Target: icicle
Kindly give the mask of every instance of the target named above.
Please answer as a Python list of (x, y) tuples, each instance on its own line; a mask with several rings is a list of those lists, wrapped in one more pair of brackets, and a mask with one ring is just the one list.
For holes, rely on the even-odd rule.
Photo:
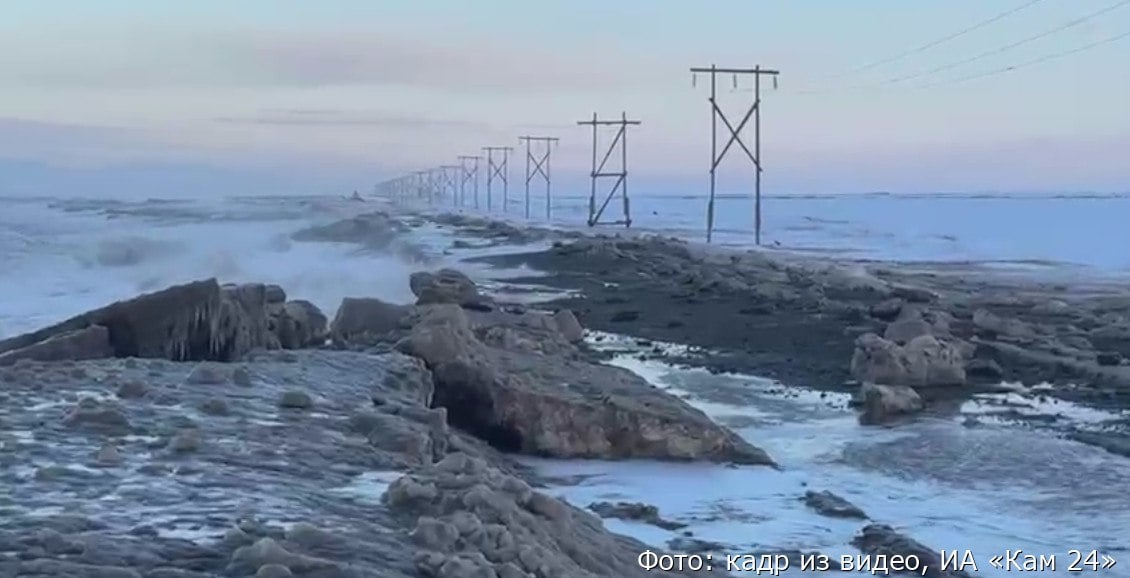
[(775, 74), (772, 78), (773, 85), (773, 89), (776, 90), (778, 89), (778, 78)]
[(738, 78), (736, 74), (735, 73), (732, 77), (733, 87), (734, 90), (737, 90), (738, 86)]
[(697, 86), (697, 73), (692, 73), (692, 88), (696, 88)]

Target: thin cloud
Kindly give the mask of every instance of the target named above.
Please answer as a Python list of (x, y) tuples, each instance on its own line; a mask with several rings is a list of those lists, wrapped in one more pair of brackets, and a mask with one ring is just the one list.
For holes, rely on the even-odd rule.
[(461, 129), (485, 131), (491, 128), (482, 123), (467, 120), (434, 118), (383, 113), (348, 111), (344, 110), (284, 109), (264, 110), (255, 115), (215, 117), (212, 121), (223, 124), (311, 127), (376, 127), (393, 130)]
[(107, 31), (90, 31), (61, 44), (46, 44), (35, 36), (17, 36), (0, 40), (0, 86), (69, 88), (256, 87), (307, 88), (334, 86), (396, 87), (431, 90), (523, 93), (583, 91), (651, 85), (654, 80), (670, 83), (670, 71), (639, 55), (560, 51), (547, 47), (510, 45), (493, 37), (468, 35), (438, 39), (404, 32), (332, 33), (318, 31), (214, 30), (188, 35), (176, 32), (124, 35)]

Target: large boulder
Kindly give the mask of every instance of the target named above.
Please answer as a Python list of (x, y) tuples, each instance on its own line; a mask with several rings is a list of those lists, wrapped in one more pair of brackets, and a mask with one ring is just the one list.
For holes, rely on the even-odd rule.
[(374, 212), (345, 219), (324, 225), (310, 227), (294, 233), (290, 236), (295, 241), (318, 242), (354, 243), (373, 249), (382, 249), (388, 247), (399, 235), (408, 229), (404, 224), (382, 212)]
[(859, 534), (852, 539), (852, 543), (866, 555), (874, 557), (881, 556), (888, 558), (896, 555), (905, 558), (911, 556), (917, 557), (923, 569), (922, 575), (928, 578), (971, 578), (970, 574), (962, 570), (944, 568), (938, 549), (929, 547), (905, 535), (901, 534), (888, 525), (882, 524), (869, 524), (862, 529)]
[(912, 339), (904, 346), (871, 333), (858, 337), (851, 363), (851, 373), (858, 381), (886, 385), (903, 385), (913, 387), (959, 386), (966, 384), (965, 365), (965, 353), (959, 343), (948, 340), (941, 340), (931, 335), (921, 335)]
[(221, 331), (227, 333), (240, 350), (245, 352), (257, 348), (278, 349), (278, 335), (271, 331), (271, 323), (269, 317), (269, 298), (272, 292), (265, 283), (247, 283), (245, 284), (226, 284), (221, 287), (221, 318), (224, 322), (220, 328)]
[(327, 318), (318, 307), (308, 301), (302, 300), (294, 300), (278, 305), (272, 305), (271, 318), (271, 328), (282, 349), (298, 349), (323, 345), (327, 336)]
[(403, 327), (403, 321), (411, 311), (411, 306), (391, 304), (376, 298), (344, 298), (330, 326), (330, 335), (335, 344), (342, 344), (368, 340), (384, 336)]
[[(268, 329), (266, 311), (267, 291), (264, 285), (255, 284), (221, 287), (214, 278), (174, 286), (96, 309), (43, 329), (0, 341), (0, 355), (38, 345), (39, 351), (53, 350), (68, 359), (103, 354), (108, 357), (162, 358), (177, 361), (230, 361), (238, 359), (253, 349), (277, 347), (277, 340)], [(58, 346), (60, 338), (71, 344), (86, 344), (76, 350)], [(98, 337), (104, 331), (109, 347), (101, 348)]]
[(864, 425), (877, 425), (921, 411), (924, 407), (924, 401), (912, 387), (898, 385), (879, 385), (865, 382), (858, 393), (862, 403), (862, 412), (859, 418), (860, 423)]
[(884, 331), (883, 338), (901, 345), (905, 345), (915, 338), (924, 335), (934, 335), (934, 328), (928, 321), (924, 319), (922, 313), (919, 309), (911, 307), (903, 307), (898, 317), (889, 323)]
[(11, 365), (23, 359), (45, 362), (64, 360), (82, 360), (112, 357), (113, 351), (108, 330), (102, 326), (96, 325), (59, 334), (36, 343), (0, 354), (0, 366)]
[(609, 533), (597, 517), (549, 495), (532, 489), (524, 480), (503, 473), (481, 460), (462, 453), (451, 453), (432, 467), (416, 471), (393, 482), (381, 499), (409, 531), (409, 537), (416, 549), (414, 559), (419, 576), (454, 577), (555, 577), (586, 578), (609, 577), (627, 578), (691, 576), (694, 572), (687, 570), (675, 572), (640, 567), (639, 556), (648, 546), (633, 539)]
[(490, 299), (480, 294), (476, 285), (469, 277), (457, 270), (445, 268), (435, 272), (417, 272), (412, 274), (409, 281), (411, 291), (418, 297), (417, 304), (423, 305), (428, 304), (449, 303), (464, 306), (474, 306), (489, 303)]
[(772, 465), (769, 456), (680, 399), (658, 390), (628, 370), (594, 363), (563, 352), (553, 354), (527, 349), (505, 349), (482, 342), (464, 311), (454, 304), (426, 307), (409, 334), (396, 345), (399, 350), (422, 359), (433, 372), (435, 384), (434, 405), (447, 408), (450, 422), (503, 450), (562, 458), (640, 458), (696, 460)]

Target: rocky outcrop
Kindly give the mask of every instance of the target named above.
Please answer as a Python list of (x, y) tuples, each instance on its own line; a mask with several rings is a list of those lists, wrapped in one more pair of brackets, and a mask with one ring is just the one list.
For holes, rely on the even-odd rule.
[(589, 505), (588, 508), (602, 517), (641, 522), (668, 530), (678, 530), (683, 528), (687, 525), (662, 518), (657, 507), (642, 503), (620, 502), (615, 503), (607, 502), (596, 502)]
[(563, 337), (571, 343), (575, 343), (583, 341), (584, 337), (584, 329), (572, 311), (567, 309), (563, 309), (556, 312), (553, 317), (558, 329)]
[(818, 513), (828, 517), (858, 519), (866, 519), (867, 515), (863, 510), (839, 496), (829, 491), (807, 491), (803, 499), (804, 503)]
[(306, 242), (348, 243), (360, 246), (363, 250), (393, 255), (410, 262), (423, 263), (431, 260), (422, 248), (407, 241), (403, 234), (409, 231), (409, 226), (386, 213), (378, 211), (347, 218), (328, 224), (310, 227), (293, 233), (290, 237), (293, 241)]
[(858, 381), (886, 385), (901, 385), (915, 387), (959, 386), (965, 384), (965, 355), (956, 343), (929, 335), (921, 335), (912, 339), (904, 346), (871, 333), (867, 333), (856, 339), (856, 348), (851, 361), (851, 373)]
[(522, 480), (502, 473), (482, 461), (460, 453), (452, 453), (432, 467), (399, 479), (390, 486), (384, 497), (385, 503), (414, 529), (409, 534), (417, 549), (414, 560), (420, 576), (443, 578), (494, 576), (501, 578), (537, 576), (556, 576), (573, 578), (666, 576), (685, 575), (641, 568), (637, 556), (648, 547), (633, 540), (609, 534), (595, 516), (533, 489)]
[(87, 359), (101, 357), (159, 358), (177, 361), (235, 361), (254, 349), (277, 349), (284, 343), (293, 348), (317, 345), (319, 336), (324, 335), (325, 318), (313, 305), (306, 302), (271, 303), (282, 289), (262, 284), (220, 285), (214, 278), (175, 286), (122, 301), (85, 313), (44, 329), (0, 341), (0, 365), (22, 358), (46, 361)]
[(327, 318), (314, 304), (304, 300), (296, 300), (271, 306), (269, 310), (270, 323), (269, 327), (283, 349), (299, 349), (324, 345), (328, 335)]
[(24, 347), (0, 353), (0, 366), (11, 365), (21, 360), (48, 361), (65, 359), (76, 360), (96, 359), (114, 356), (108, 329), (100, 324), (88, 327), (62, 333)]
[(453, 269), (441, 269), (435, 273), (427, 272), (417, 272), (412, 274), (409, 281), (411, 290), (418, 298), (417, 304), (421, 305), (447, 303), (459, 305), (464, 307), (490, 309), (491, 298), (480, 294), (476, 285), (471, 279), (461, 272)]
[(929, 578), (972, 578), (971, 574), (958, 570), (943, 570), (943, 566), (937, 549), (928, 547), (906, 536), (899, 533), (889, 526), (882, 524), (870, 524), (862, 529), (860, 533), (851, 542), (865, 554), (873, 556), (882, 555), (888, 558), (896, 555), (904, 557), (911, 556), (916, 556), (923, 567), (927, 569), (923, 575)]
[(914, 414), (924, 409), (925, 405), (921, 397), (912, 387), (898, 385), (880, 385), (869, 383), (864, 383), (861, 388), (859, 393), (862, 409), (859, 420), (862, 425), (877, 425), (887, 423), (899, 418)]
[(402, 322), (412, 310), (409, 306), (391, 304), (376, 298), (344, 298), (330, 326), (330, 334), (334, 344), (360, 343), (380, 338), (394, 331), (404, 328)]
[[(552, 351), (530, 339), (519, 324), (501, 325), (501, 316), (478, 318), (474, 328), (465, 311), (456, 305), (447, 304), (421, 308), (419, 318), (407, 336), (396, 345), (398, 350), (422, 359), (434, 373), (435, 389), (434, 405), (448, 408), (450, 422), (505, 450), (545, 456), (584, 458), (621, 458), (698, 459), (749, 464), (773, 464), (769, 456), (676, 397), (660, 392), (628, 370), (592, 363), (578, 357), (563, 339)], [(500, 334), (513, 336), (506, 348), (486, 343), (481, 337)]]
[(399, 221), (384, 213), (374, 212), (345, 219), (325, 225), (310, 227), (294, 233), (290, 236), (294, 241), (352, 243), (376, 249), (387, 248), (398, 236), (407, 231), (407, 227)]

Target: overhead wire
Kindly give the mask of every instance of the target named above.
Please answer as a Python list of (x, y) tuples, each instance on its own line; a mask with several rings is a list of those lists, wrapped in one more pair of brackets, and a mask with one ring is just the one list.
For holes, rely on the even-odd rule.
[[(1110, 5), (1034, 35), (1017, 41), (961, 60), (940, 65), (928, 70), (875, 83), (842, 87), (838, 89), (827, 88), (789, 91), (793, 94), (803, 95), (826, 94), (841, 91), (856, 91), (880, 88), (928, 76), (997, 55), (1065, 30), (1075, 27), (1130, 4), (1130, 0), (1121, 0)], [(1004, 73), (1079, 53), (1124, 38), (1122, 34), (1090, 44), (1017, 64), (948, 80), (943, 80), (917, 86), (916, 88), (932, 87), (962, 82)], [(1005, 16), (1016, 13), (1032, 4), (1027, 3), (968, 28), (976, 29), (987, 23), (998, 21)], [(940, 39), (918, 48), (928, 47), (939, 43), (944, 39)], [(967, 29), (943, 38), (958, 37)], [(921, 52), (916, 49), (908, 52)], [(892, 58), (883, 62), (896, 60)]]
[(1045, 0), (1031, 0), (1025, 3), (987, 19), (917, 47), (892, 56), (850, 70), (843, 74), (853, 74), (867, 71), (889, 63), (895, 62), (958, 38), (967, 34), (985, 27), (1036, 5)]
[(999, 74), (1003, 74), (1036, 65), (1066, 57), (1125, 39), (1130, 37), (1130, 30), (1110, 37), (1068, 50), (1047, 54), (1021, 63), (974, 74), (918, 86), (917, 88), (927, 88), (937, 86), (962, 83)]
[(998, 48), (983, 52), (975, 56), (937, 66), (922, 72), (898, 77), (872, 85), (876, 87), (899, 83), (931, 75), (1000, 54), (1035, 41), (1085, 23), (1100, 16), (1130, 4), (1130, 0), (1121, 0), (1113, 4), (1037, 34)]

